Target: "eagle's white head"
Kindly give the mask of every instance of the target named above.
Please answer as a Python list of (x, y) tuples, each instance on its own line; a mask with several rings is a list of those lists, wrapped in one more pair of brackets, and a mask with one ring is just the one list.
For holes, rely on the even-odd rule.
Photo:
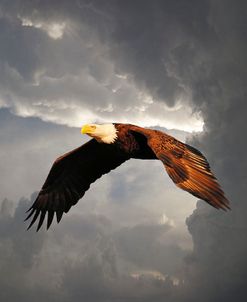
[(114, 141), (117, 139), (117, 130), (113, 124), (105, 124), (101, 125), (95, 124), (86, 124), (81, 128), (81, 132), (82, 134), (86, 134), (96, 139), (98, 142), (110, 144), (115, 142)]

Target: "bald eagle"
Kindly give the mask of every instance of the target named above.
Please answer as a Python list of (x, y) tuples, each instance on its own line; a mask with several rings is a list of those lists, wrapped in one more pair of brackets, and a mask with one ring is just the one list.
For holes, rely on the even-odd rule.
[(55, 161), (42, 188), (33, 204), (27, 212), (30, 212), (25, 220), (32, 218), (28, 230), (39, 217), (39, 222), (37, 226), (37, 232), (43, 224), (47, 212), (47, 228), (48, 230), (53, 220), (55, 212), (58, 224), (64, 213), (68, 212), (72, 206), (76, 204), (83, 196), (93, 182), (97, 179), (119, 166), (126, 161), (132, 158), (137, 159), (153, 159), (160, 160), (163, 164), (169, 176), (178, 187), (205, 201), (217, 209), (230, 209), (229, 202), (226, 198), (215, 177), (211, 171), (207, 160), (202, 153), (190, 145), (183, 143), (171, 136), (161, 131), (143, 128), (135, 125), (115, 123), (102, 125), (92, 124), (88, 124), (82, 127), (81, 133), (89, 135), (92, 139), (78, 148), (59, 157)]

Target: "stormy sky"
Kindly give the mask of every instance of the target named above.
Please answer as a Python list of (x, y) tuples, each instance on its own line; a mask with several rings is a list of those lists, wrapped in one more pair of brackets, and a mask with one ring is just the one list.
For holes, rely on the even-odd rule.
[[(213, 0), (152, 0), (114, 0), (8, 1), (0, 0), (0, 243), (0, 301), (108, 301), (170, 301), (245, 301), (247, 273), (247, 204), (245, 195), (247, 183), (246, 136), (247, 20), (247, 1)], [(54, 224), (50, 230), (37, 233), (33, 230), (26, 232), (25, 211), (36, 196), (55, 158), (87, 141), (80, 133), (80, 126), (90, 122), (126, 122), (148, 127), (157, 127), (198, 148), (204, 153), (231, 203), (231, 212), (218, 211), (175, 187), (159, 162), (131, 160), (93, 184), (82, 200), (64, 217), (59, 225)]]

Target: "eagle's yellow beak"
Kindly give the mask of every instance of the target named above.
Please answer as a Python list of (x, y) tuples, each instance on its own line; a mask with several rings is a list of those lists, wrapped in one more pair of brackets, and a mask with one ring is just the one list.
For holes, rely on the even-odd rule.
[(94, 132), (92, 131), (94, 131), (96, 127), (95, 126), (86, 124), (87, 125), (84, 125), (81, 129), (81, 133), (84, 134), (89, 134)]

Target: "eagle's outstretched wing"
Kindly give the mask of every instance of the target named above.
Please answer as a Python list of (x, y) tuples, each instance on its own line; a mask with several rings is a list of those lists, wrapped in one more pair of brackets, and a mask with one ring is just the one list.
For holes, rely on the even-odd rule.
[[(201, 152), (187, 144), (180, 142), (172, 137), (168, 136), (163, 138), (165, 141), (160, 143), (160, 145), (154, 144), (150, 140), (148, 143), (155, 153), (158, 159), (162, 161), (168, 174), (176, 185), (182, 189), (207, 202), (214, 207), (218, 209), (220, 208), (225, 210), (230, 209), (229, 202), (226, 198), (216, 178), (211, 171), (208, 161)], [(162, 140), (162, 136), (159, 138)]]
[(71, 207), (76, 204), (89, 188), (91, 183), (102, 176), (123, 163), (125, 161), (129, 159), (126, 154), (120, 152), (110, 145), (98, 143), (96, 140), (92, 139), (80, 147), (58, 158), (54, 163), (43, 186), (31, 208), (28, 210), (29, 214), (25, 220), (32, 218), (32, 220), (28, 228), (32, 226), (35, 221), (39, 218), (39, 222), (37, 228), (37, 232), (43, 223), (46, 215), (48, 212), (47, 225), (47, 229), (49, 228), (53, 220), (54, 214), (56, 212), (57, 222), (61, 220), (63, 213), (67, 213)]
[(225, 210), (230, 209), (228, 201), (216, 178), (211, 171), (208, 161), (201, 152), (187, 144), (185, 144), (177, 140), (173, 137), (159, 131), (145, 129), (141, 129), (140, 127), (133, 126), (131, 130), (132, 133), (136, 132), (145, 136), (146, 138), (147, 144), (155, 154), (158, 159), (162, 161), (168, 174), (175, 184), (182, 189), (207, 202), (214, 207), (218, 209), (220, 208)]

